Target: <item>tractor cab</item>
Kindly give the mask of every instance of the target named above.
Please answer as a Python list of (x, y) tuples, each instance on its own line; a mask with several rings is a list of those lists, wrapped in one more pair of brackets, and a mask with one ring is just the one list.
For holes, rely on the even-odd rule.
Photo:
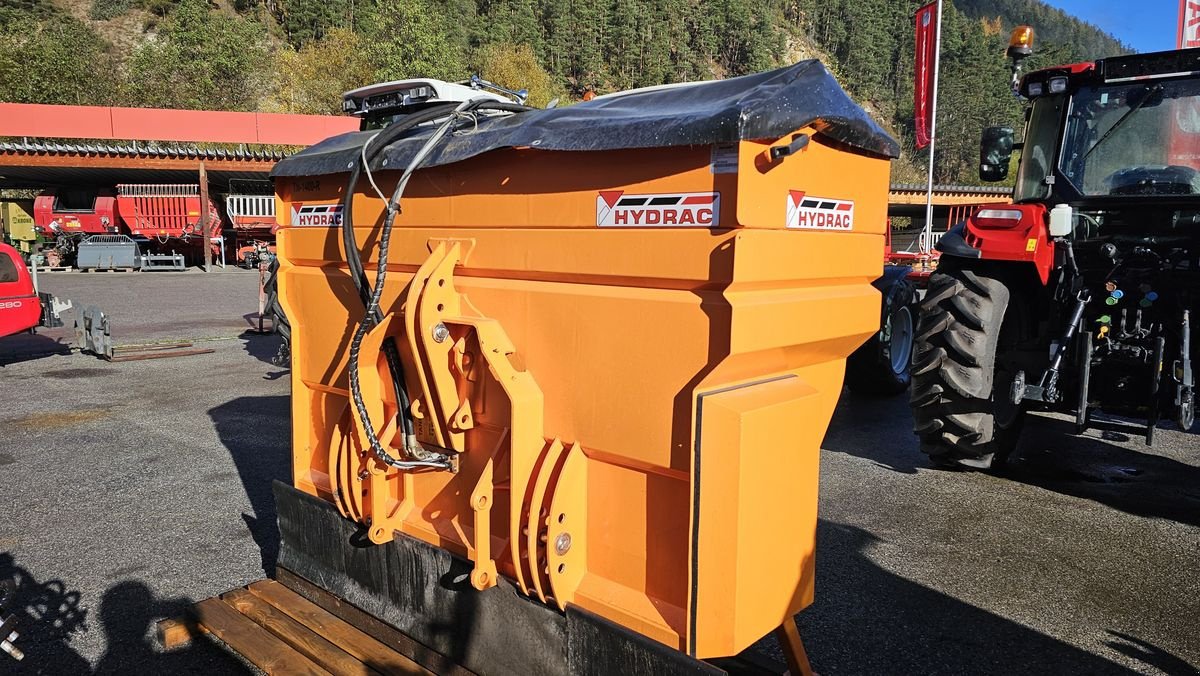
[(1033, 72), (1021, 79), (1017, 92), (1029, 102), (1024, 143), (1014, 144), (1011, 130), (1002, 127), (985, 130), (981, 156), (981, 179), (994, 181), (1006, 178), (1012, 149), (1017, 146), (1023, 151), (1014, 191), (1015, 202), (1065, 203), (1085, 208), (1121, 207), (1130, 197), (1149, 198), (1138, 203), (1174, 204), (1185, 206), (1200, 198), (1200, 48), (1163, 53), (1131, 55)]
[(1011, 47), (1014, 92), (1027, 102), (1025, 132), (1020, 140), (1008, 126), (983, 130), (979, 176), (986, 181), (1007, 180), (1013, 151), (1020, 150), (1012, 205), (980, 207), (939, 240), (940, 264), (923, 307), (914, 362), (913, 411), (923, 450), (941, 464), (989, 469), (1002, 462), (1015, 445), (1024, 412), (1032, 409), (1074, 413), (1079, 433), (1091, 426), (1094, 414), (1136, 420), (1149, 444), (1161, 418), (1187, 430), (1194, 424), (1194, 381), (1190, 356), (1197, 347), (1189, 322), (1200, 306), (1200, 49), (1122, 56), (1036, 71), (1019, 77), (1020, 61), (1032, 52), (1032, 31), (1018, 28)]

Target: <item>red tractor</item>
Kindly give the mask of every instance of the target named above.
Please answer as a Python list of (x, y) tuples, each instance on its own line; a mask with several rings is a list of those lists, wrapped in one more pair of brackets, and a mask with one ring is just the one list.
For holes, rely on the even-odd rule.
[(70, 307), (70, 303), (60, 303), (50, 294), (38, 292), (20, 253), (11, 245), (0, 243), (0, 338), (33, 330), (39, 326), (56, 327), (63, 326), (58, 312)]
[(1005, 180), (1014, 148), (1022, 150), (1012, 205), (983, 206), (940, 238), (940, 261), (922, 304), (916, 337), (911, 404), (922, 449), (938, 465), (986, 469), (1001, 465), (1016, 445), (1025, 412), (1032, 409), (1074, 413), (1079, 433), (1088, 428), (1096, 411), (1136, 420), (1150, 445), (1158, 422), (1166, 417), (1185, 431), (1194, 425), (1194, 378), (1190, 356), (1196, 346), (1189, 320), (1200, 299), (1200, 49), (1122, 56), (1017, 75), (1027, 42), (1015, 41), (1009, 55), (1014, 57), (1014, 87), (1028, 102), (1024, 140), (1017, 144), (1012, 128), (985, 129), (981, 146), (981, 179)]

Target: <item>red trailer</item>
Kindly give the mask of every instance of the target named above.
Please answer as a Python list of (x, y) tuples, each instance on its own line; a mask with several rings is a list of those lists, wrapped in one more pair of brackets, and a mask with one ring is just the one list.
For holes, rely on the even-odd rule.
[(52, 194), (48, 193), (36, 197), (34, 205), (34, 216), (35, 226), (41, 233), (52, 237), (57, 234), (77, 235), (82, 234), (110, 234), (120, 232), (116, 210), (116, 199), (113, 195), (91, 189), (60, 190)]
[[(119, 184), (115, 195), (107, 189), (63, 189), (36, 197), (34, 209), (35, 225), (39, 232), (55, 240), (55, 247), (45, 254), (47, 264), (53, 266), (67, 263), (72, 259), (83, 236), (102, 234), (123, 234), (148, 244), (151, 250), (170, 243), (172, 251), (178, 247), (203, 246), (205, 239), (201, 230), (201, 198), (199, 184)], [(208, 242), (218, 256), (223, 248), (221, 215), (210, 199), (207, 203)]]
[(252, 268), (275, 255), (275, 234), (277, 227), (275, 198), (273, 194), (228, 194), (225, 202), (227, 214), (234, 233), (234, 241), (236, 253), (236, 262), (248, 268)]
[[(167, 239), (187, 239), (193, 237), (201, 237), (201, 206), (200, 186), (196, 184), (122, 184), (117, 186), (117, 210), (127, 233), (135, 237), (142, 236), (155, 239), (165, 243)], [(210, 199), (207, 204), (209, 234), (213, 237), (220, 236), (222, 218)]]

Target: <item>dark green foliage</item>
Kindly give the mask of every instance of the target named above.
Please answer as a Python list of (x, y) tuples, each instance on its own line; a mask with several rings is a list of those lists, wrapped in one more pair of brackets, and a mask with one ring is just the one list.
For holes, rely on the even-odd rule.
[[(225, 10), (210, 0), (92, 0), (91, 17), (101, 20), (139, 11), (154, 14), (145, 23), (156, 35), (120, 58), (92, 29), (57, 10), (51, 0), (0, 0), (0, 97), (9, 100), (228, 109), (338, 110), (337, 91), (365, 81), (417, 76), (464, 80), (473, 68), (493, 72), (507, 83), (536, 88), (540, 98), (581, 96), (588, 88), (601, 92), (680, 81), (732, 76), (774, 68), (813, 54), (820, 55), (850, 93), (902, 141), (907, 157), (893, 167), (897, 180), (921, 180), (927, 155), (912, 148), (913, 16), (923, 0), (232, 0)], [(1126, 52), (1117, 40), (1036, 0), (946, 0), (936, 179), (947, 182), (975, 182), (979, 130), (989, 124), (1021, 124), (1021, 106), (1008, 90), (1009, 75), (1003, 54), (1012, 25), (1030, 22), (1038, 32), (1038, 53), (1026, 65), (1033, 68)]]
[(48, 10), (42, 10), (17, 17), (0, 15), (4, 20), (0, 27), (0, 101), (13, 102), (69, 104), (73, 105), (114, 103), (117, 95), (118, 83), (114, 61), (105, 42), (85, 24), (68, 15)]
[(463, 79), (467, 76), (465, 46), (454, 40), (449, 25), (453, 19), (436, 10), (437, 5), (429, 0), (379, 0), (378, 4), (363, 3), (364, 10), (359, 29), (363, 34), (368, 58), (375, 67), (377, 80), (392, 80), (422, 76), (450, 80)]
[[(1130, 48), (1091, 24), (1084, 22), (1038, 0), (955, 0), (955, 5), (965, 14), (973, 18), (1000, 18), (1006, 30), (1020, 24), (1028, 24), (1034, 26), (1038, 51), (1046, 52), (1047, 47), (1059, 52), (1059, 62), (1090, 60), (1131, 52)], [(1173, 27), (1163, 26), (1168, 30)]]
[(310, 41), (322, 38), (330, 29), (350, 26), (353, 20), (354, 0), (280, 0), (276, 4), (276, 17), (284, 30), (289, 42), (294, 46), (299, 47)]
[(109, 20), (123, 15), (131, 9), (132, 3), (128, 0), (93, 0), (89, 13), (89, 18), (96, 20)]
[(142, 44), (130, 58), (127, 67), (127, 95), (130, 103), (154, 107), (232, 110), (254, 110), (264, 94), (269, 62), (264, 27), (254, 21), (211, 9), (206, 0), (182, 0), (161, 27), (156, 40)]
[(59, 15), (61, 11), (49, 0), (0, 0), (0, 32), (11, 32), (19, 22), (28, 21), (43, 21)]
[[(958, 0), (944, 4), (937, 155), (935, 181), (976, 183), (979, 134), (984, 125), (1006, 124), (1020, 128), (1022, 106), (1008, 89), (1009, 71), (1004, 55), (1010, 29), (1018, 23), (1031, 23), (1038, 32), (1037, 54), (1025, 63), (1027, 69), (1127, 52), (1115, 39), (1036, 0)], [(924, 0), (794, 0), (783, 14), (794, 33), (806, 36), (833, 57), (830, 66), (857, 99), (870, 102), (876, 115), (900, 137), (906, 149), (907, 165), (897, 169), (910, 171), (927, 162), (927, 153), (912, 148), (914, 15)], [(903, 176), (901, 180), (923, 180), (923, 170)]]

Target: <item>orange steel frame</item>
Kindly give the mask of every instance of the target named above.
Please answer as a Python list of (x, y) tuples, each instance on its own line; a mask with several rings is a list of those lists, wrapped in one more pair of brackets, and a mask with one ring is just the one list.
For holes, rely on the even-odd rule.
[[(396, 407), (380, 346), (386, 336), (399, 344), (419, 439), (456, 457), (457, 472), (398, 472), (373, 461), (348, 396), (347, 345), (363, 310), (350, 280), (337, 227), (280, 227), (280, 298), (293, 327), (293, 480), (299, 489), (333, 502), (345, 517), (367, 524), (371, 541), (386, 542), (401, 532), (474, 561), (473, 586), (485, 590), (502, 574), (535, 599), (562, 607), (573, 603), (699, 658), (734, 655), (778, 626), (784, 646), (800, 644), (791, 617), (812, 602), (819, 447), (841, 390), (845, 357), (878, 329), (879, 295), (872, 287), (883, 256), (889, 161), (845, 150), (804, 128), (814, 139), (802, 153), (772, 162), (765, 142), (741, 142), (737, 173), (713, 173), (708, 146), (582, 153), (508, 149), (415, 174), (391, 239), (383, 322), (367, 335), (360, 360), (364, 400), (386, 446), (401, 457)], [(597, 195), (611, 189), (640, 194), (720, 192), (719, 227), (597, 228)], [(853, 232), (787, 229), (784, 222), (789, 189), (856, 203)], [(347, 175), (276, 180), (280, 226), (298, 205), (338, 203), (343, 197)], [(382, 203), (363, 181), (356, 192), (353, 219), (369, 278), (374, 278)], [(381, 186), (395, 185), (396, 172), (376, 176)]]

